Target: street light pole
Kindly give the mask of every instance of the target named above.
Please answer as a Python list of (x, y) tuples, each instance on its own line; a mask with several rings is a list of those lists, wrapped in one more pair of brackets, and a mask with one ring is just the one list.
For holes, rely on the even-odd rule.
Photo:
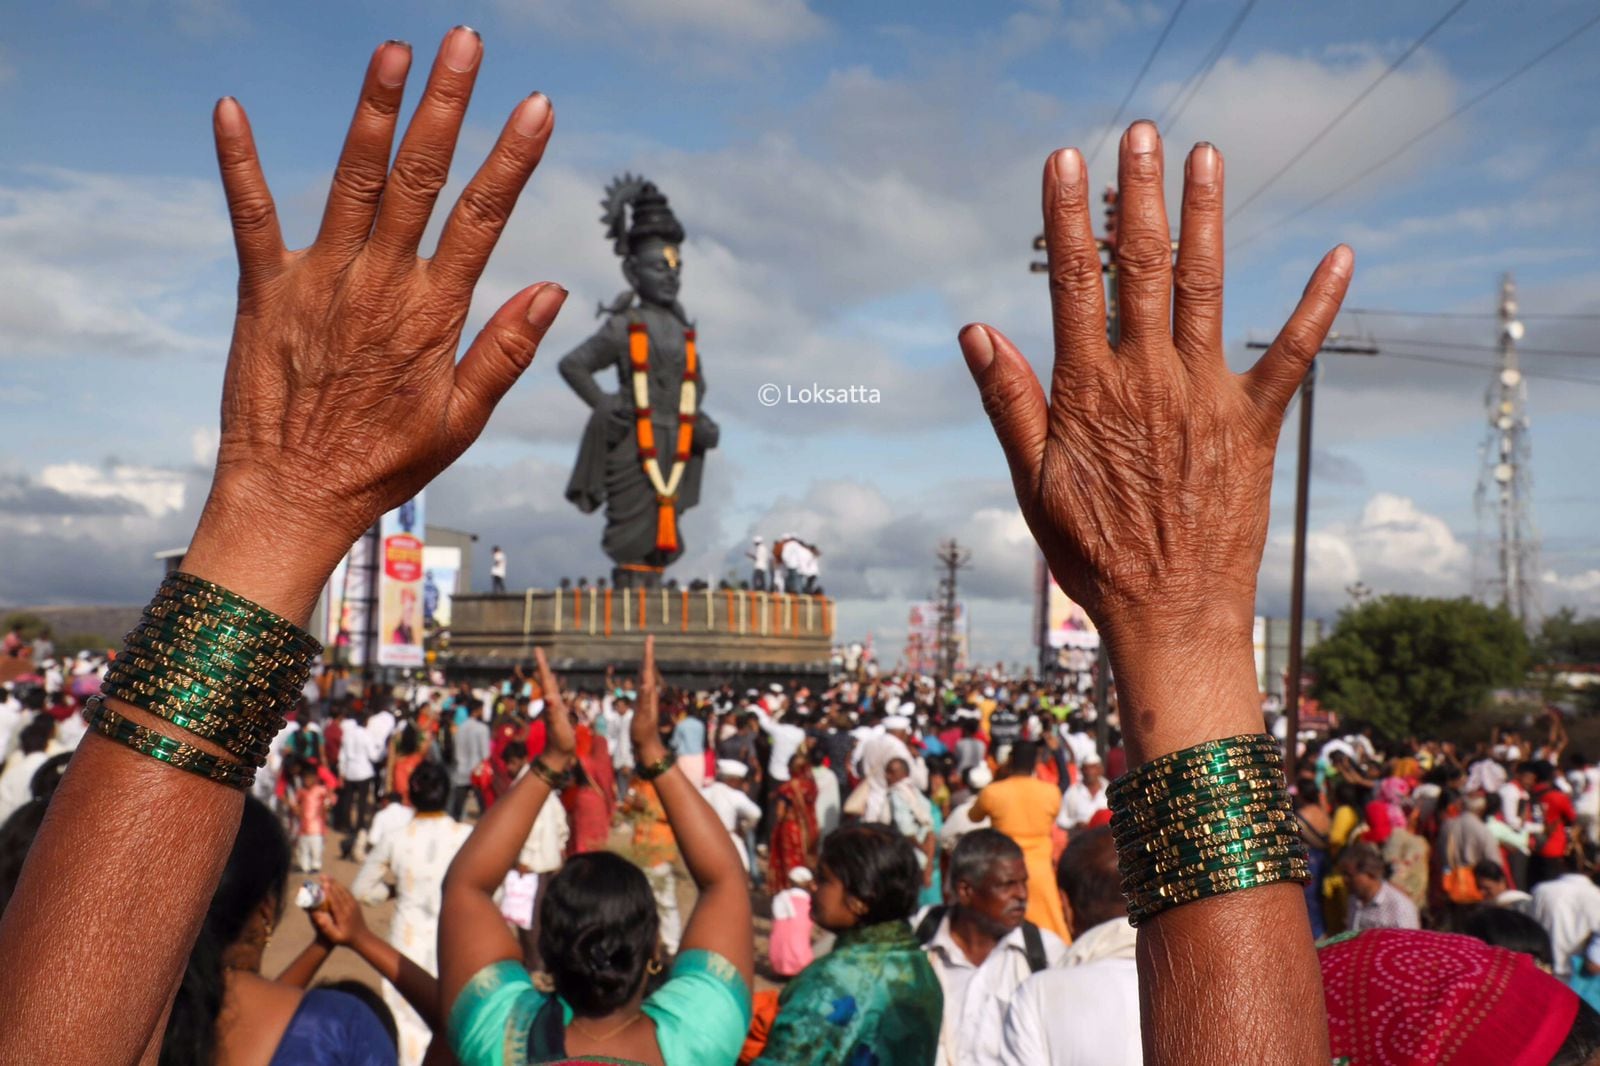
[[(1314, 361), (1307, 371), (1299, 389), (1300, 404), (1291, 582), (1290, 628), (1285, 700), (1287, 725), (1284, 762), (1286, 778), (1291, 785), (1296, 781), (1297, 748), (1300, 717), (1304, 620), (1305, 566), (1311, 466), (1314, 394), (1318, 363)], [(1335, 332), (1320, 349), (1319, 354), (1354, 354), (1372, 356), (1379, 354), (1376, 345), (1364, 342), (1350, 343), (1340, 342)], [(1246, 348), (1263, 349), (1270, 347), (1268, 343), (1249, 341)]]

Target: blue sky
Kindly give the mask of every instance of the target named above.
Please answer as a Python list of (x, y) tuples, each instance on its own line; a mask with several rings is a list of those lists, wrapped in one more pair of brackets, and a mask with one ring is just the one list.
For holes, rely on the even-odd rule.
[[(580, 515), (560, 498), (584, 410), (555, 375), (553, 362), (597, 325), (590, 309), (622, 287), (595, 206), (608, 177), (627, 168), (656, 179), (688, 228), (684, 301), (699, 323), (710, 413), (725, 427), (702, 508), (687, 517), (683, 577), (726, 573), (751, 532), (801, 531), (818, 539), (844, 632), (897, 651), (908, 601), (933, 591), (933, 542), (955, 535), (978, 550), (970, 581), (975, 650), (983, 657), (1026, 658), (1031, 553), (994, 444), (952, 340), (961, 323), (982, 318), (1006, 330), (1043, 369), (1050, 355), (1043, 279), (1027, 272), (1042, 158), (1061, 143), (1093, 151), (1176, 2), (823, 3), (812, 0), (491, 0), (481, 3), (246, 3), (241, 0), (69, 0), (9, 10), (0, 56), (0, 542), (8, 546), (0, 603), (142, 601), (155, 572), (149, 552), (183, 542), (203, 500), (235, 279), (208, 131), (211, 102), (232, 93), (249, 109), (291, 243), (309, 239), (367, 55), (385, 37), (409, 39), (425, 57), (452, 23), (481, 30), (487, 51), (456, 170), (468, 173), (515, 102), (537, 88), (555, 100), (558, 132), (480, 291), (476, 319), (521, 285), (551, 277), (575, 292), (543, 354), (473, 449), (432, 488), (429, 518), (507, 545), (515, 583), (602, 572), (598, 519)], [(1352, 177), (1592, 16), (1589, 3), (1470, 1), (1312, 152), (1229, 225), (1232, 239), (1267, 234), (1230, 251), (1226, 332), (1235, 366), (1246, 366), (1245, 341), (1276, 329), (1322, 251), (1342, 239), (1358, 251), (1352, 307), (1491, 313), (1501, 271), (1516, 273), (1531, 347), (1600, 353), (1600, 319), (1535, 319), (1535, 313), (1600, 315), (1600, 27), (1590, 31), (1366, 180), (1297, 220), (1279, 221)], [(1487, 372), (1388, 358), (1329, 358), (1319, 394), (1310, 584), (1312, 610), (1331, 616), (1356, 578), (1381, 591), (1466, 592), (1472, 585), (1473, 507)], [(1167, 137), (1171, 157), (1205, 137), (1226, 155), (1231, 200), (1239, 204), (1451, 5), (1425, 4), (1257, 5)], [(1600, 381), (1600, 358), (1529, 355), (1536, 519), (1545, 544), (1543, 602), (1600, 609), (1593, 410), (1600, 386), (1539, 375)], [(1240, 0), (1190, 0), (1122, 119), (1159, 116), (1241, 8)], [(1345, 318), (1339, 328), (1380, 338), (1385, 350), (1489, 363), (1495, 325), (1484, 319)], [(1283, 610), (1293, 437), (1282, 455), (1260, 608)], [(755, 391), (763, 384), (878, 387), (878, 407), (762, 408)], [(1093, 161), (1097, 185), (1113, 177), (1114, 143)]]

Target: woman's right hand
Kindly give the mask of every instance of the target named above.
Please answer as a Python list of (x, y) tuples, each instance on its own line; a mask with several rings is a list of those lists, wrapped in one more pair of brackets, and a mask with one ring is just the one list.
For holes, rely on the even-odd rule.
[(237, 316), (223, 386), (221, 435), (213, 487), (184, 566), (302, 624), (333, 566), (378, 516), (413, 496), (475, 441), (497, 403), (529, 364), (567, 294), (549, 282), (524, 289), (500, 307), (457, 363), (457, 347), (475, 286), (523, 187), (544, 152), (554, 122), (549, 100), (537, 93), (518, 104), (487, 158), (458, 198), (431, 258), (419, 258), (419, 246), (444, 183), (483, 52), (477, 33), (461, 26), (447, 34), (391, 168), (390, 153), (411, 56), (409, 45), (390, 41), (374, 52), (334, 177), (320, 231), (308, 249), (287, 250), (244, 111), (231, 97), (217, 103), (213, 130), (240, 263)]

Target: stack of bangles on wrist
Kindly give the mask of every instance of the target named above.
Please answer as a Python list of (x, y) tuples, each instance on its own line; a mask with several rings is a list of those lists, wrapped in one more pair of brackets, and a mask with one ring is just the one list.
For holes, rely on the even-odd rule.
[(1279, 743), (1267, 734), (1247, 734), (1209, 742), (1163, 756), (1122, 776), (1108, 788), (1111, 822), (1131, 924), (1136, 926), (1173, 906), (1255, 886), (1284, 881), (1306, 882), (1310, 879), (1309, 860), (1285, 785)]
[[(271, 742), (285, 724), (285, 713), (298, 702), (320, 646), (310, 635), (279, 616), (213, 583), (176, 571), (168, 576), (104, 677), (100, 695), (89, 699), (84, 719), (97, 733), (171, 765), (240, 789), (247, 789), (269, 754)], [(226, 751), (234, 762), (132, 721), (110, 707), (105, 698), (120, 699)]]

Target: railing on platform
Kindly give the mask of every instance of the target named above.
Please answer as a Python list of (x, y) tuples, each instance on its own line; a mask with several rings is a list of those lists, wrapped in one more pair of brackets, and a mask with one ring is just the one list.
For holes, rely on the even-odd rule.
[(458, 603), (472, 600), (478, 626), (501, 633), (595, 635), (662, 633), (697, 634), (731, 634), (803, 640), (832, 639), (835, 604), (825, 596), (725, 589), (584, 589), (526, 590), (519, 605), (513, 597), (459, 596)]

